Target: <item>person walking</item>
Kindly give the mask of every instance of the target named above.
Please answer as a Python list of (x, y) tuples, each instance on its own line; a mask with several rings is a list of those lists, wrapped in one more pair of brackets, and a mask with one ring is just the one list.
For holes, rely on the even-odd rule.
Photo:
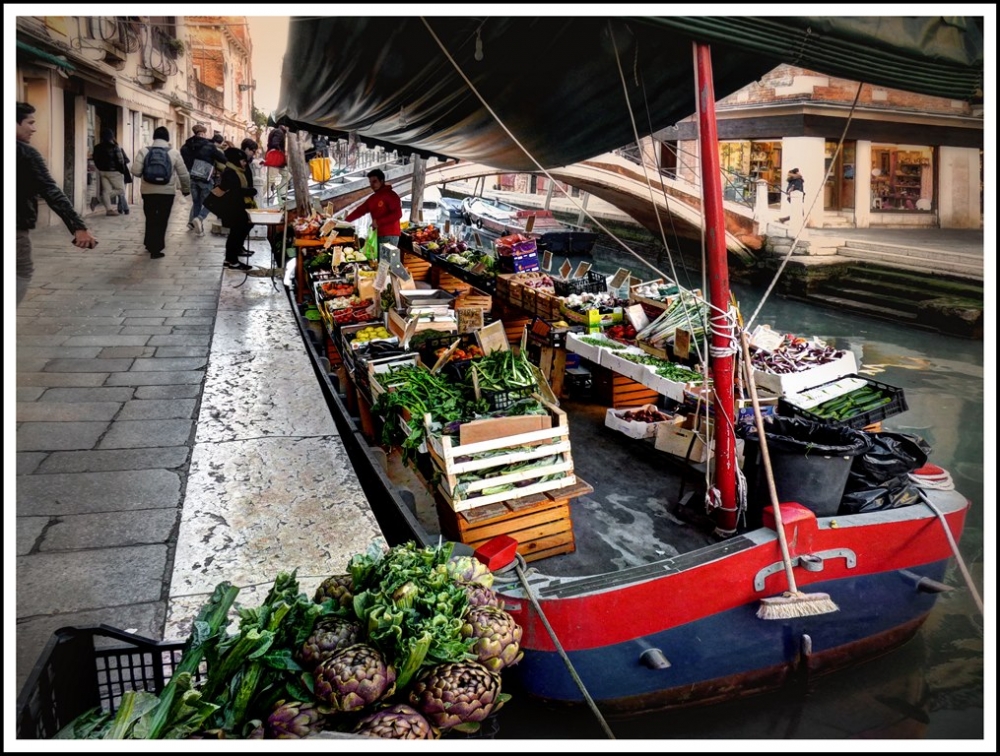
[(382, 244), (389, 244), (398, 245), (399, 237), (401, 232), (400, 223), (402, 216), (401, 198), (394, 191), (390, 184), (385, 183), (384, 173), (379, 169), (372, 169), (367, 175), (373, 194), (354, 210), (347, 214), (345, 220), (350, 222), (360, 217), (365, 213), (370, 213), (372, 221), (376, 228), (380, 257)]
[(243, 150), (231, 147), (225, 151), (226, 165), (221, 177), (220, 188), (225, 191), (219, 216), (223, 223), (229, 230), (226, 245), (224, 268), (234, 270), (248, 271), (253, 267), (239, 260), (239, 256), (243, 253), (246, 240), (253, 225), (246, 210), (256, 206), (254, 199), (257, 193), (247, 175), (247, 153)]
[(24, 102), (16, 102), (16, 109), (16, 262), (16, 305), (20, 304), (27, 292), (34, 270), (31, 252), (30, 230), (36, 227), (38, 211), (37, 201), (40, 196), (61, 219), (73, 236), (73, 245), (82, 249), (92, 249), (98, 244), (97, 239), (92, 235), (66, 195), (60, 190), (51, 176), (41, 154), (28, 143), (37, 130), (34, 106)]
[(215, 143), (206, 137), (207, 128), (199, 123), (192, 128), (193, 136), (188, 139), (180, 149), (180, 153), (189, 172), (191, 180), (191, 188), (192, 206), (189, 214), (188, 229), (193, 230), (200, 236), (205, 235), (203, 222), (209, 211), (203, 207), (204, 199), (214, 186), (213, 178), (217, 169), (220, 173), (224, 169), (226, 161), (224, 153), (216, 147)]
[(168, 221), (178, 186), (185, 197), (191, 194), (190, 175), (179, 152), (169, 145), (169, 132), (165, 126), (159, 126), (154, 130), (152, 144), (139, 150), (130, 169), (134, 175), (142, 178), (140, 189), (145, 217), (144, 245), (152, 260), (164, 257), (165, 235)]
[(126, 162), (120, 147), (115, 140), (113, 130), (106, 127), (101, 130), (101, 141), (93, 148), (93, 161), (98, 173), (99, 196), (107, 215), (112, 216), (119, 215), (118, 198), (124, 197), (124, 185), (123, 174), (126, 170)]
[(287, 138), (288, 128), (283, 123), (271, 131), (268, 137), (264, 163), (267, 167), (267, 183), (269, 202), (274, 191), (277, 203), (282, 203), (287, 195), (287, 190), (289, 178), (289, 170), (287, 166)]

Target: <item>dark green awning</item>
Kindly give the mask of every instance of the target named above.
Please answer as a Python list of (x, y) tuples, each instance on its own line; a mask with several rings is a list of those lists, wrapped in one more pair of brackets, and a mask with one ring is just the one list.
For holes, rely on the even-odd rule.
[(57, 56), (34, 47), (18, 39), (16, 45), (18, 51), (22, 51), (33, 56), (38, 59), (46, 61), (71, 72), (76, 70), (74, 66), (66, 60)]
[(353, 132), (362, 143), (421, 154), (459, 158), (510, 171), (529, 171), (571, 164), (628, 144), (689, 117), (696, 110), (692, 41), (711, 44), (715, 98), (720, 99), (755, 81), (781, 63), (870, 84), (970, 102), (983, 102), (984, 18), (670, 17), (347, 17), (291, 18), (288, 46), (283, 65), (281, 101), (275, 119), (291, 126), (341, 137)]

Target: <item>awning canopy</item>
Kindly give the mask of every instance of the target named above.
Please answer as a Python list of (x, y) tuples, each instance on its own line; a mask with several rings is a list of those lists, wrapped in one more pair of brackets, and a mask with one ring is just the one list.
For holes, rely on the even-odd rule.
[(64, 58), (60, 57), (39, 49), (20, 40), (16, 40), (17, 51), (26, 53), (36, 59), (45, 61), (72, 73), (76, 68), (68, 61)]
[(342, 138), (354, 131), (361, 142), (419, 154), (460, 158), (515, 172), (571, 164), (628, 144), (683, 119), (695, 111), (692, 39), (711, 43), (716, 100), (752, 82), (782, 62), (834, 76), (965, 101), (982, 101), (984, 54), (982, 18), (670, 17), (504, 18), (314, 17), (291, 19), (277, 120), (298, 128)]

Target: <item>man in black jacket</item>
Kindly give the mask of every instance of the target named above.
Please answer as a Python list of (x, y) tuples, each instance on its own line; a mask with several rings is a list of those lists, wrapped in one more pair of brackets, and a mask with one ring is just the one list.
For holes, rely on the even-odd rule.
[(204, 199), (214, 186), (213, 176), (216, 170), (221, 173), (225, 166), (226, 161), (225, 156), (215, 143), (205, 136), (207, 129), (203, 124), (196, 124), (193, 128), (193, 136), (188, 139), (180, 149), (180, 154), (191, 176), (191, 187), (192, 207), (189, 215), (188, 228), (194, 230), (200, 236), (204, 234), (203, 222), (209, 211), (203, 207)]
[(82, 249), (91, 249), (98, 243), (74, 209), (70, 201), (53, 180), (41, 155), (28, 143), (36, 130), (35, 107), (27, 103), (16, 102), (17, 125), (16, 222), (16, 303), (20, 303), (26, 294), (33, 272), (29, 231), (35, 227), (38, 213), (37, 198), (42, 197), (53, 211), (58, 215), (73, 234), (73, 244)]

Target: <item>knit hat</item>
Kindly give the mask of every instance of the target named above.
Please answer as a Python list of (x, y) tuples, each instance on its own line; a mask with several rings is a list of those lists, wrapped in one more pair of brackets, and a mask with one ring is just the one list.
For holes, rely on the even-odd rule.
[(246, 161), (246, 154), (241, 149), (233, 147), (225, 149), (224, 154), (227, 160), (237, 166), (242, 161)]

